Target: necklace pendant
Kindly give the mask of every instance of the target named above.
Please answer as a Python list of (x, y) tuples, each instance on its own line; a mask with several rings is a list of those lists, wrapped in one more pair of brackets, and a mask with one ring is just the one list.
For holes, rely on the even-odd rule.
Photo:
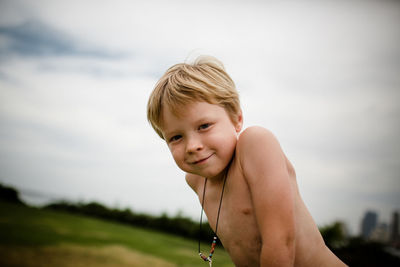
[(217, 237), (215, 236), (214, 235), (213, 241), (211, 247), (210, 253), (208, 257), (207, 257), (200, 252), (199, 251), (199, 255), (204, 261), (208, 261), (209, 262), (209, 266), (211, 267), (212, 265), (212, 257), (214, 253), (217, 241)]

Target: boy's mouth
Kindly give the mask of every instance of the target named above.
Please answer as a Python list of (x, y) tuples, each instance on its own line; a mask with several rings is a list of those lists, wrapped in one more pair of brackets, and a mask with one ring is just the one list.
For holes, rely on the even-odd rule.
[(206, 162), (213, 154), (210, 155), (204, 158), (202, 158), (198, 160), (192, 162), (191, 164), (200, 164)]

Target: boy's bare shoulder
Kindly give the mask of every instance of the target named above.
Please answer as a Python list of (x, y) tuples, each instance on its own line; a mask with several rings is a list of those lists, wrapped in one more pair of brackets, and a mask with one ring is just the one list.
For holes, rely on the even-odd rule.
[(237, 145), (238, 149), (242, 149), (247, 147), (248, 146), (257, 146), (261, 143), (276, 143), (278, 142), (276, 138), (273, 134), (272, 132), (265, 128), (258, 126), (252, 126), (247, 128), (240, 134)]
[[(244, 130), (239, 137), (237, 144), (236, 152), (243, 172), (244, 171), (248, 170), (257, 172), (270, 173), (276, 170), (280, 167), (286, 167), (285, 156), (277, 139), (271, 131), (259, 126), (253, 126)], [(259, 175), (255, 175), (255, 177), (260, 177)]]
[(188, 185), (196, 192), (197, 192), (198, 187), (201, 180), (205, 179), (204, 178), (200, 176), (194, 174), (186, 173), (185, 178)]

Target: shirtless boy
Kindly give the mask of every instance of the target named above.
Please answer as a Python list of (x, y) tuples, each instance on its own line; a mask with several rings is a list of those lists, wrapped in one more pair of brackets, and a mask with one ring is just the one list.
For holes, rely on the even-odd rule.
[(346, 266), (326, 246), (314, 221), (307, 209), (299, 193), (294, 168), (284, 154), (277, 140), (272, 133), (261, 127), (249, 127), (241, 133), (243, 120), (239, 99), (234, 83), (225, 71), (221, 62), (211, 57), (200, 57), (192, 64), (183, 63), (172, 66), (161, 78), (156, 85), (149, 99), (147, 113), (149, 121), (159, 136), (165, 140), (178, 167), (186, 172), (186, 181), (199, 197), (211, 227), (215, 232), (236, 266)]

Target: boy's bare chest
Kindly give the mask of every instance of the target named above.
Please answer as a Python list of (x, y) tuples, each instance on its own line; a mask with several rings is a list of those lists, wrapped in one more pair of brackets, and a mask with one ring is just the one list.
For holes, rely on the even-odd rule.
[[(243, 178), (238, 175), (230, 175), (227, 180), (222, 200), (219, 218), (218, 217), (218, 209), (220, 205), (222, 186), (213, 188), (212, 186), (206, 188), (206, 193), (204, 209), (208, 219), (211, 228), (215, 231), (217, 230), (217, 234), (224, 247), (235, 261), (236, 257), (242, 259), (244, 258), (258, 260), (261, 247), (261, 240), (255, 217), (254, 210), (251, 199), (250, 192), (246, 183)], [(218, 229), (216, 229), (217, 221), (218, 219)], [(201, 196), (199, 201), (202, 201)]]

